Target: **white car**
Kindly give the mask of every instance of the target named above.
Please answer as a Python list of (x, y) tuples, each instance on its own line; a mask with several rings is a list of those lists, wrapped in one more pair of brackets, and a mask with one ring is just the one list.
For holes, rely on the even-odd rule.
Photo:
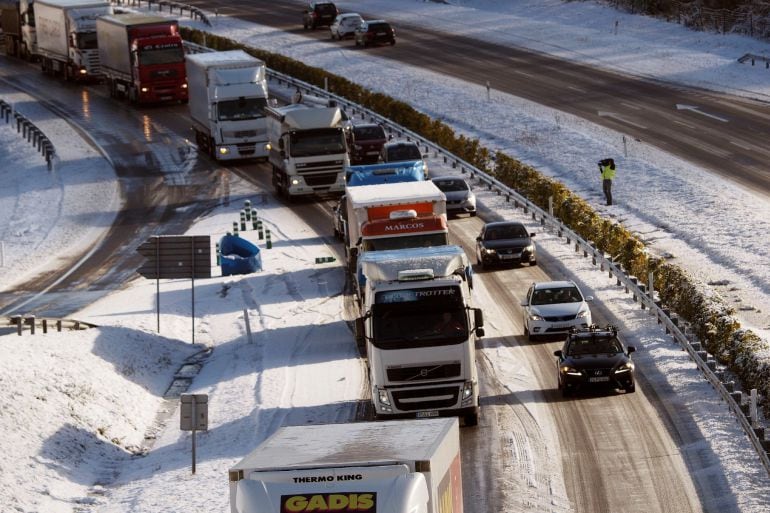
[(524, 330), (528, 339), (533, 339), (538, 336), (566, 334), (573, 328), (589, 327), (592, 323), (592, 316), (588, 303), (594, 299), (590, 296), (584, 296), (577, 285), (572, 281), (551, 281), (549, 282), (536, 282), (531, 285), (524, 300), (521, 304), (524, 310)]
[(363, 23), (363, 19), (358, 13), (345, 13), (343, 14), (339, 14), (334, 20), (330, 27), (331, 39), (336, 39), (341, 40), (347, 38), (352, 38), (356, 29)]

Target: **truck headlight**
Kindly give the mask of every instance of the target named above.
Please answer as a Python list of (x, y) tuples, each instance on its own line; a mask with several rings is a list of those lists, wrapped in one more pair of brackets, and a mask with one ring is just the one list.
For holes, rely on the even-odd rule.
[(182, 89), (186, 89), (188, 88), (188, 84), (186, 83), (182, 84), (181, 87)]
[(378, 399), (380, 404), (383, 405), (390, 406), (390, 401), (386, 390), (381, 388), (379, 389), (378, 390)]
[(462, 401), (465, 402), (472, 398), (473, 394), (473, 382), (471, 381), (467, 381), (463, 383), (462, 396)]
[(291, 184), (297, 186), (295, 185), (299, 185), (300, 182), (299, 181), (297, 178), (293, 178), (291, 181)]
[(80, 67), (79, 72), (81, 75), (85, 75), (87, 74), (87, 70), (85, 68), (81, 68)]
[(219, 149), (219, 153), (222, 155), (226, 155), (229, 154), (229, 149), (226, 147), (220, 147)]
[(140, 90), (142, 93), (146, 93), (149, 92), (149, 88), (145, 86), (144, 86), (140, 88)]
[(265, 149), (266, 151), (270, 151), (272, 148), (271, 144), (270, 143), (266, 143), (265, 145)]

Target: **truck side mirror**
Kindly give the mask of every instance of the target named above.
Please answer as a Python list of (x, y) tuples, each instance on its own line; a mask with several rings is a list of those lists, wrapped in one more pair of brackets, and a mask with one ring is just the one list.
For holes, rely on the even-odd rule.
[(476, 328), (482, 328), (484, 325), (483, 314), (482, 310), (478, 308), (474, 308), (474, 324)]

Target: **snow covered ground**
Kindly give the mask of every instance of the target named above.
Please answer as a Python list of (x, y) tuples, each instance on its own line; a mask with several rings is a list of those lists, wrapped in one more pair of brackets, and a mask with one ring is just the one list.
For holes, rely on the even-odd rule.
[[(273, 248), (268, 251), (252, 230), (242, 234), (263, 248), (263, 273), (196, 281), (196, 345), (191, 345), (190, 292), (187, 280), (162, 283), (160, 333), (156, 333), (154, 282), (144, 280), (85, 309), (78, 316), (101, 327), (78, 332), (19, 337), (4, 331), (0, 340), (0, 433), (0, 496), (4, 511), (92, 511), (107, 512), (228, 511), (226, 470), (279, 425), (349, 419), (364, 386), (364, 372), (341, 314), (343, 269), (338, 263), (314, 264), (315, 257), (331, 254), (315, 233), (265, 193), (235, 181), (231, 195), (250, 200), (272, 232)], [(462, 7), (408, 0), (340, 2), (343, 8), (385, 13), (395, 24), (400, 19), (450, 20), (455, 31), (469, 30), (489, 38), (517, 34), (514, 43), (623, 67), (623, 71), (767, 96), (767, 71), (736, 64), (742, 53), (768, 54), (768, 45), (746, 39), (696, 33), (646, 18), (626, 16), (592, 3), (466, 1)], [(600, 191), (595, 175), (596, 155), (621, 154), (620, 135), (512, 97), (494, 93), (492, 106), (484, 94), (443, 77), (342, 51), (339, 44), (295, 45), (301, 38), (219, 16), (213, 30), (260, 47), (280, 51), (348, 77), (373, 77), (367, 86), (404, 99), (496, 149), (501, 148), (559, 178), (597, 204)], [(768, 293), (765, 239), (745, 235), (766, 232), (767, 203), (739, 187), (702, 176), (703, 172), (639, 144), (620, 163), (617, 195), (625, 200), (608, 212), (635, 229), (655, 234), (655, 246), (700, 266), (706, 279), (728, 279), (734, 298), (758, 305)], [(686, 356), (615, 283), (552, 234), (538, 234), (539, 250), (561, 262), (562, 270), (612, 311), (628, 342), (641, 348), (635, 356), (640, 371), (656, 388), (673, 390), (671, 409), (694, 418), (704, 439), (681, 450), (707, 459), (703, 471), (726, 483), (714, 492), (736, 511), (758, 513), (770, 509), (769, 479), (738, 426)], [(48, 173), (41, 157), (18, 138), (10, 127), (0, 124), (0, 182), (19, 185), (2, 193), (0, 240), (6, 241), (0, 283), (5, 288), (27, 272), (17, 251), (51, 247), (77, 250), (79, 242), (66, 246), (90, 213), (115, 211), (115, 187), (107, 164), (94, 157), (77, 162), (87, 146), (53, 116), (41, 116), (40, 123), (61, 154), (55, 173)], [(190, 436), (178, 430), (176, 403), (162, 400), (165, 387), (188, 358), (206, 358), (189, 391), (209, 394), (210, 431), (198, 435), (198, 469), (190, 475)], [(520, 367), (504, 347), (482, 350), (514, 394), (538, 389), (533, 375)], [(200, 220), (190, 232), (218, 237), (231, 227), (241, 205), (235, 203)], [(492, 193), (478, 192), (480, 204), (506, 218), (521, 217)], [(688, 207), (696, 196), (714, 206), (707, 220)], [(713, 226), (730, 248), (719, 248), (700, 232), (703, 226)], [(499, 319), (481, 281), (479, 296), (491, 319)], [(39, 222), (41, 205), (56, 205), (53, 224)], [(502, 320), (488, 323), (488, 337), (509, 333)], [(22, 93), (12, 93), (19, 110), (38, 108)], [(486, 125), (494, 112), (494, 135), (473, 128)], [(653, 182), (666, 184), (667, 194), (650, 194)], [(91, 179), (71, 182), (88, 169), (100, 170)], [(508, 475), (511, 486), (537, 480)], [(550, 419), (533, 407), (538, 422), (547, 425)], [(679, 223), (660, 222), (660, 212)], [(674, 73), (676, 58), (685, 66)], [(738, 259), (747, 274), (736, 272)], [(720, 206), (735, 202), (729, 213)], [(614, 19), (623, 30), (613, 33)], [(35, 172), (38, 180), (25, 182)]]

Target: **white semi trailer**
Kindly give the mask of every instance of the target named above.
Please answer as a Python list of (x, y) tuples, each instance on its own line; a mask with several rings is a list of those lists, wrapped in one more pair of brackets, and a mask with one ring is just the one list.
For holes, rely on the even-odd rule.
[(459, 434), (458, 421), (453, 418), (293, 426), (280, 428), (229, 471), (231, 513), (303, 513), (307, 512), (368, 513), (463, 513), (463, 507)]
[(268, 88), (265, 73), (265, 63), (242, 50), (190, 54), (186, 56), (186, 68), (188, 84), (189, 108), (199, 149), (217, 160), (267, 158), (269, 149), (265, 112), (268, 102)]

